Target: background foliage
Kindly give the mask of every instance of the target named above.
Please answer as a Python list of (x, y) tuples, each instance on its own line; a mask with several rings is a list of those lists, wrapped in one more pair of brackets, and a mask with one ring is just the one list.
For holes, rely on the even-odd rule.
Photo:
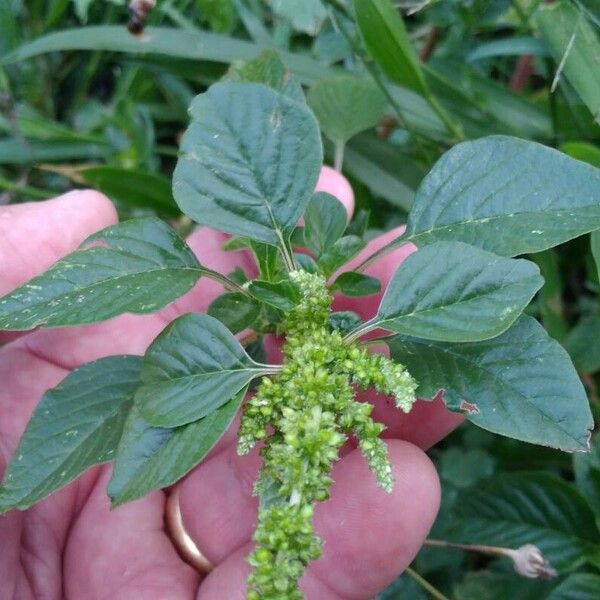
[[(505, 133), (543, 143), (600, 167), (600, 3), (596, 0), (541, 2), (534, 0), (438, 0), (392, 3), (382, 0), (159, 0), (140, 38), (127, 33), (127, 8), (122, 0), (0, 0), (0, 203), (48, 198), (76, 186), (93, 186), (111, 196), (123, 218), (143, 216), (166, 218), (184, 233), (190, 226), (173, 201), (170, 182), (180, 137), (188, 122), (187, 108), (194, 96), (226, 74), (235, 79), (245, 60), (258, 56), (266, 49), (276, 50), (284, 63), (279, 71), (273, 56), (262, 63), (275, 85), (286, 85), (286, 68), (304, 85), (325, 137), (326, 161), (342, 169), (354, 187), (358, 208), (352, 227), (371, 236), (404, 222), (420, 181), (440, 155), (460, 140)], [(528, 581), (514, 574), (508, 562), (458, 550), (424, 547), (412, 567), (439, 591), (426, 590), (405, 574), (381, 596), (387, 598), (519, 599), (584, 600), (600, 597), (600, 437), (595, 437), (591, 454), (570, 455), (511, 440), (465, 425), (431, 451), (443, 483), (443, 509), (430, 537), (454, 541), (515, 547), (525, 543), (538, 543), (557, 569), (560, 577), (550, 582)], [(593, 234), (531, 256), (547, 280), (528, 311), (567, 348), (586, 387), (596, 420), (599, 416), (600, 324), (598, 261), (600, 254), (600, 235)], [(128, 490), (116, 491), (126, 499)]]

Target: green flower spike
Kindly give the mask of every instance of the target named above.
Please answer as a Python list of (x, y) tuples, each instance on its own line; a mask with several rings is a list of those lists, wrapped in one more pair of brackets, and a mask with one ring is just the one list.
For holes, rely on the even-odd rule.
[(308, 562), (320, 556), (322, 545), (312, 526), (314, 502), (327, 500), (332, 482), (331, 471), (340, 449), (351, 433), (357, 438), (359, 447), (382, 488), (391, 493), (394, 481), (386, 447), (379, 437), (385, 426), (371, 419), (372, 405), (355, 401), (355, 387), (370, 388), (395, 396), (397, 407), (408, 413), (415, 399), (416, 384), (404, 367), (381, 355), (371, 355), (355, 342), (346, 343), (338, 331), (329, 329), (328, 320), (332, 299), (323, 277), (303, 271), (293, 271), (289, 275), (301, 290), (301, 300), (282, 322), (281, 331), (286, 336), (282, 369), (276, 375), (263, 378), (254, 396), (247, 402), (240, 427), (238, 449), (239, 454), (247, 454), (257, 442), (265, 440), (261, 451), (263, 466), (255, 490), (261, 499), (257, 527), (254, 538), (257, 547), (248, 559), (254, 569), (249, 579), (248, 599), (292, 600), (303, 597), (298, 590), (298, 582)]

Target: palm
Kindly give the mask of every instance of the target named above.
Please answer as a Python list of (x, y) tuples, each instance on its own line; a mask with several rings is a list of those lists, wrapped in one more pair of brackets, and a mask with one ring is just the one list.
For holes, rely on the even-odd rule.
[[(250, 492), (258, 467), (257, 454), (242, 458), (236, 456), (233, 427), (206, 461), (187, 477), (181, 489), (181, 507), (186, 528), (216, 568), (201, 584), (198, 575), (180, 559), (163, 529), (165, 494), (161, 491), (111, 512), (106, 492), (109, 468), (93, 468), (80, 479), (24, 513), (14, 512), (0, 518), (0, 579), (10, 598), (170, 598), (242, 598), (247, 570), (245, 561), (255, 520), (256, 500)], [(389, 449), (398, 481), (391, 496), (381, 491), (360, 455), (350, 449), (335, 467), (332, 499), (317, 509), (317, 530), (326, 540), (324, 556), (311, 566), (302, 582), (307, 598), (370, 598), (409, 563), (423, 541), (439, 505), (439, 484), (431, 464), (421, 450), (444, 436), (460, 420), (437, 403), (420, 404), (405, 418), (383, 398), (370, 398), (376, 405), (374, 417), (388, 424)], [(160, 313), (144, 317), (126, 315), (98, 325), (70, 329), (38, 331), (15, 340), (0, 349), (0, 472), (14, 450), (31, 412), (44, 391), (58, 383), (71, 370), (88, 361), (111, 354), (140, 354), (169, 321), (183, 312), (204, 310), (220, 290), (214, 282), (204, 279), (189, 294)], [(0, 209), (0, 296), (29, 278), (72, 249), (89, 234), (114, 222), (114, 209), (102, 196), (92, 192), (76, 192), (55, 202)], [(237, 266), (252, 270), (251, 260), (246, 254), (221, 251), (222, 235), (205, 229), (188, 241), (204, 264), (227, 274)], [(352, 196), (344, 180), (329, 170), (321, 177), (320, 188), (335, 194), (350, 205)], [(373, 266), (371, 272), (385, 283), (408, 251), (402, 248)], [(366, 317), (377, 306), (372, 297), (358, 300), (340, 299), (337, 308), (351, 309)]]

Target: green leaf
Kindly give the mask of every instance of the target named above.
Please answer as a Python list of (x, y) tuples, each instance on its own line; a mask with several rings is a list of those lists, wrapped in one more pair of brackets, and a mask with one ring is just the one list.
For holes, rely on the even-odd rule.
[[(520, 577), (512, 569), (508, 572), (500, 572), (484, 570), (468, 571), (464, 579), (453, 588), (453, 600), (505, 600), (509, 598), (513, 600), (547, 600), (547, 596), (557, 584), (553, 581), (534, 580)], [(505, 560), (502, 566), (507, 565), (509, 561)]]
[(561, 0), (557, 2), (540, 4), (535, 16), (536, 22), (557, 63), (569, 82), (573, 86), (589, 109), (596, 121), (600, 122), (600, 80), (598, 76), (598, 64), (600, 64), (600, 39), (591, 24), (586, 18), (584, 13), (573, 4), (565, 0)]
[(313, 195), (309, 203), (304, 216), (305, 223), (304, 228), (304, 240), (307, 246), (318, 256), (333, 245), (343, 234), (348, 224), (348, 214), (343, 204), (332, 195), (324, 192), (318, 192)]
[(180, 212), (173, 199), (170, 181), (162, 175), (138, 170), (107, 166), (96, 166), (77, 170), (77, 175), (83, 179), (85, 183), (101, 191), (113, 199), (125, 205), (155, 209), (159, 214), (169, 217), (178, 217)]
[(372, 321), (372, 328), (380, 327), (403, 334), (433, 340), (459, 342), (478, 341), (494, 337), (507, 329), (525, 308), (543, 282), (537, 266), (530, 261), (505, 258), (460, 242), (439, 242), (425, 247), (410, 255), (395, 272), (388, 286), (376, 316)]
[(274, 13), (288, 21), (295, 30), (306, 33), (313, 36), (318, 33), (327, 15), (326, 11), (321, 0), (267, 0)]
[(0, 300), (0, 330), (27, 330), (41, 325), (52, 327), (77, 325), (105, 320), (126, 312), (141, 314), (155, 312), (190, 290), (206, 270), (200, 266), (191, 250), (168, 225), (156, 218), (145, 218), (124, 222), (107, 228), (91, 236), (82, 244), (82, 248), (98, 241), (104, 245), (78, 250), (59, 261), (45, 273), (33, 279)]
[(428, 92), (418, 59), (409, 39), (403, 20), (390, 0), (353, 0), (357, 23), (367, 48), (371, 54), (389, 78), (423, 96), (428, 96)]
[(334, 282), (331, 287), (332, 291), (337, 291), (347, 296), (365, 296), (375, 294), (379, 292), (381, 288), (380, 281), (376, 278), (359, 273), (353, 272), (344, 272)]
[(600, 169), (600, 149), (598, 146), (584, 142), (566, 142), (560, 146), (560, 150), (571, 157), (588, 163)]
[(227, 232), (275, 245), (284, 243), (302, 215), (311, 197), (318, 178), (322, 161), (321, 141), (316, 121), (307, 107), (261, 84), (234, 82), (229, 81), (213, 85), (207, 92), (196, 97), (190, 108), (192, 121), (182, 140), (180, 157), (173, 178), (174, 197), (182, 210), (199, 223)]
[(572, 328), (564, 341), (564, 346), (569, 353), (577, 369), (583, 373), (592, 373), (600, 369), (600, 345), (598, 341), (600, 338), (600, 316), (589, 316), (581, 319), (576, 326)]
[(590, 506), (595, 513), (598, 522), (600, 523), (600, 435), (596, 435), (592, 438), (591, 453), (579, 453), (573, 456), (573, 465), (576, 483), (579, 490), (587, 499)]
[(177, 427), (209, 415), (229, 400), (253, 379), (269, 370), (253, 361), (228, 329), (218, 320), (205, 314), (189, 313), (176, 319), (155, 339), (146, 352), (141, 377), (142, 383), (135, 396), (135, 402), (143, 417), (150, 424), (157, 427)]
[(255, 325), (260, 316), (260, 306), (256, 301), (241, 293), (226, 293), (216, 298), (209, 306), (207, 313), (221, 322), (233, 333), (237, 333), (247, 328)]
[(484, 42), (480, 44), (467, 54), (466, 58), (467, 62), (473, 62), (479, 60), (492, 58), (500, 56), (520, 56), (524, 54), (538, 56), (549, 56), (549, 51), (548, 47), (544, 41), (534, 37), (523, 37), (511, 36), (506, 38)]
[(250, 293), (260, 301), (280, 310), (285, 311), (290, 311), (296, 306), (301, 298), (300, 288), (290, 280), (284, 280), (276, 282), (272, 282), (255, 280), (250, 283), (249, 289)]
[(600, 596), (600, 575), (591, 573), (574, 573), (568, 577), (562, 582), (547, 596), (547, 600), (597, 600)]
[(388, 102), (378, 86), (371, 77), (348, 75), (339, 75), (332, 78), (321, 80), (314, 84), (309, 91), (307, 99), (308, 103), (318, 120), (322, 130), (329, 139), (337, 144), (343, 144), (357, 134), (376, 125), (386, 109)]
[(20, 441), (0, 487), (0, 513), (16, 508), (24, 509), (72, 481), (91, 466), (109, 461), (114, 457), (125, 419), (132, 405), (133, 394), (138, 386), (142, 360), (139, 356), (113, 356), (89, 363), (72, 372), (59, 385), (45, 393), (35, 410)]
[[(73, 50), (93, 50), (130, 53), (136, 55), (156, 54), (190, 60), (229, 63), (235, 60), (250, 60), (261, 54), (266, 48), (262, 45), (231, 37), (203, 31), (166, 27), (146, 27), (143, 36), (132, 36), (123, 25), (101, 25), (66, 29), (44, 35), (22, 45), (0, 60), (4, 64), (25, 60), (44, 53)], [(300, 53), (280, 52), (282, 58), (291, 71), (304, 82), (311, 82), (331, 74), (332, 70)]]
[(345, 264), (360, 252), (364, 248), (365, 244), (361, 238), (355, 235), (348, 235), (339, 239), (320, 256), (318, 260), (318, 264), (325, 276), (329, 276), (334, 273), (337, 269)]
[(166, 487), (176, 482), (197, 465), (215, 445), (230, 425), (244, 398), (246, 390), (242, 389), (237, 395), (205, 418), (174, 429), (153, 427), (144, 420), (135, 405), (131, 411), (123, 429), (123, 434), (116, 455), (112, 477), (108, 486), (108, 493), (112, 500), (113, 507), (144, 496), (154, 490)]
[(329, 324), (332, 329), (339, 330), (342, 335), (346, 334), (355, 329), (360, 325), (362, 321), (358, 314), (352, 311), (339, 311), (330, 313), (329, 318)]
[(279, 249), (271, 245), (249, 240), (249, 245), (256, 259), (261, 278), (268, 281), (274, 281), (281, 278), (284, 274), (285, 270)]
[(489, 477), (493, 475), (495, 462), (493, 457), (487, 452), (479, 448), (464, 450), (461, 448), (453, 446), (442, 453), (438, 465), (438, 469), (442, 480), (458, 488), (469, 488), (482, 479)]
[(305, 101), (304, 93), (300, 84), (290, 73), (286, 67), (277, 51), (273, 50), (266, 50), (257, 57), (240, 65), (236, 64), (232, 65), (227, 75), (231, 79), (235, 81), (242, 81), (259, 83), (263, 83), (297, 101), (301, 102)]
[(419, 385), (417, 393), (421, 398), (432, 398), (442, 389), (445, 404), (453, 411), (463, 411), (467, 418), (484, 429), (524, 441), (569, 451), (587, 451), (593, 422), (586, 393), (566, 352), (559, 344), (550, 338), (535, 319), (522, 315), (509, 330), (495, 338), (482, 342), (460, 344), (429, 341), (399, 336), (387, 338), (393, 358), (406, 366)]
[(380, 196), (392, 204), (408, 212), (414, 200), (416, 190), (425, 173), (421, 165), (411, 156), (392, 144), (381, 139), (376, 134), (366, 133), (355, 137), (345, 148), (344, 161), (344, 171), (350, 174), (365, 184), (373, 194)]
[(497, 476), (485, 486), (481, 484), (464, 492), (454, 506), (454, 519), (448, 535), (451, 540), (466, 543), (480, 543), (484, 539), (486, 544), (515, 548), (525, 544), (533, 544), (539, 547), (552, 565), (560, 571), (574, 568), (584, 562), (586, 556), (600, 541), (600, 534), (594, 523), (593, 515), (586, 503), (574, 487), (555, 475), (539, 472), (524, 472)]
[(390, 246), (410, 240), (419, 246), (443, 240), (462, 241), (502, 255), (509, 256), (540, 251), (591, 231), (600, 227), (600, 170), (566, 156), (555, 150), (536, 143), (506, 136), (492, 136), (456, 145), (442, 156), (421, 184), (409, 217), (405, 234)]

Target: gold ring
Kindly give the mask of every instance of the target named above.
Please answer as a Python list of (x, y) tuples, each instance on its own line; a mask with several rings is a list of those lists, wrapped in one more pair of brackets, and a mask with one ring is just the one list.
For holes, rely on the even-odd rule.
[(176, 549), (183, 560), (202, 574), (208, 574), (213, 568), (212, 563), (202, 554), (193, 540), (185, 529), (182, 518), (179, 499), (180, 486), (176, 485), (167, 498), (165, 509), (165, 522), (167, 531)]

